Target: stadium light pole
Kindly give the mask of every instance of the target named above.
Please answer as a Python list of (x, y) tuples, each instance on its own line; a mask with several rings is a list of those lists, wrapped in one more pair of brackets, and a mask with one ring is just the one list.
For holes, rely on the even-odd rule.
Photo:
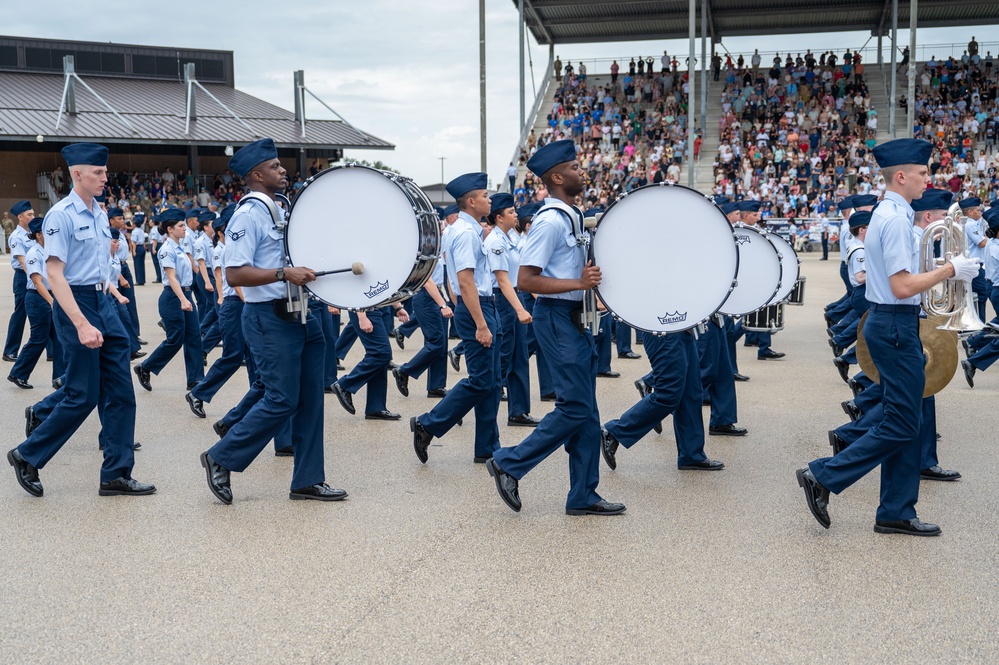
[(701, 107), (700, 112), (702, 133), (706, 132), (707, 116), (707, 88), (708, 84), (707, 71), (708, 58), (707, 51), (707, 0), (702, 0), (701, 7)]
[(889, 130), (892, 139), (896, 138), (896, 117), (897, 95), (897, 77), (896, 72), (898, 17), (898, 0), (893, 0), (892, 15), (891, 57), (891, 73), (889, 121)]
[(688, 187), (694, 188), (694, 160), (693, 156), (694, 130), (694, 122), (696, 102), (696, 87), (695, 66), (696, 44), (696, 16), (697, 0), (689, 0), (688, 25), (689, 46), (688, 67), (688, 102), (687, 121), (688, 139), (687, 144), (688, 166)]
[(486, 40), (485, 13), (485, 0), (479, 0), (479, 21), (480, 93), (480, 168), (481, 172), (487, 172), (487, 142), (486, 111)]
[(524, 5), (525, 0), (519, 0), (518, 4), (519, 16), (519, 76), (520, 92), (519, 115), (520, 123), (519, 127), (522, 132), (526, 121), (525, 116), (525, 37)]
[(444, 163), (447, 158), (442, 156), (437, 158), (439, 159), (441, 164), (441, 195), (440, 193), (441, 201), (442, 206), (444, 202), (444, 194), (445, 190), (444, 185), (445, 185), (444, 174)]
[(907, 100), (907, 127), (905, 137), (913, 137), (914, 129), (915, 89), (916, 34), (917, 27), (918, 5), (918, 0), (911, 0), (910, 7), (910, 35), (908, 73)]

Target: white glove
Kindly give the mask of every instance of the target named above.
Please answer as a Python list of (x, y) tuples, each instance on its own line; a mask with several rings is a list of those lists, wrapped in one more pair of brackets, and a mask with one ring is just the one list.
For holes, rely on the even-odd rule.
[(952, 258), (949, 262), (953, 265), (955, 272), (955, 276), (950, 280), (969, 282), (979, 275), (980, 263), (979, 259), (969, 258), (959, 255)]

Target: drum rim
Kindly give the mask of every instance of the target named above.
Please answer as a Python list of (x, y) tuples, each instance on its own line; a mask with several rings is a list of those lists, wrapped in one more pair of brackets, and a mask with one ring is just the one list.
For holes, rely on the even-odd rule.
[[(692, 323), (687, 327), (669, 332), (650, 330), (636, 325), (617, 314), (600, 294), (599, 286), (594, 287), (594, 292), (603, 304), (607, 314), (616, 320), (628, 325), (636, 330), (656, 335), (664, 335), (680, 333), (689, 331), (708, 321), (719, 312), (734, 290), (740, 262), (740, 253), (736, 251), (735, 273), (732, 277), (729, 288), (718, 308), (704, 319)], [(711, 198), (692, 188), (666, 181), (659, 183), (651, 183), (621, 194), (612, 201), (594, 225), (593, 230), (595, 232), (611, 210), (619, 203), (638, 191), (659, 188), (679, 189), (691, 192), (713, 205), (725, 223), (729, 224), (727, 217), (721, 209)], [(588, 260), (594, 260), (593, 238), (591, 239), (590, 248), (588, 252)]]
[(773, 243), (769, 242), (768, 232), (760, 227), (747, 225), (742, 222), (737, 222), (732, 224), (733, 231), (737, 228), (752, 230), (760, 234), (768, 241), (768, 245), (773, 248), (778, 256), (779, 275), (777, 284), (763, 307), (759, 307), (746, 312), (736, 313), (722, 312), (719, 310), (723, 315), (734, 317), (738, 317), (745, 316), (762, 308), (768, 306), (773, 298), (779, 290), (781, 281), (783, 274), (783, 266), (780, 260), (780, 255)]
[[(801, 276), (801, 261), (796, 251), (791, 243), (777, 233), (767, 232), (767, 240), (777, 249), (779, 258), (781, 258), (781, 278), (778, 284), (778, 288), (767, 305), (783, 303), (787, 302), (794, 290), (798, 280)], [(775, 300), (785, 282), (783, 272), (783, 262), (781, 249), (777, 247), (772, 238), (774, 237), (780, 238), (781, 241), (787, 244), (791, 251), (797, 267), (797, 276), (787, 296), (779, 301)]]

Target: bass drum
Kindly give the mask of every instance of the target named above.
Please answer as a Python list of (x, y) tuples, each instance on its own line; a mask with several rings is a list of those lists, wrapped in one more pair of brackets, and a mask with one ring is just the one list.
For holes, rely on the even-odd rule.
[(768, 233), (767, 238), (774, 246), (778, 253), (781, 264), (781, 280), (777, 292), (769, 302), (769, 305), (786, 302), (794, 291), (800, 274), (800, 261), (792, 245), (782, 237), (775, 233)]
[(728, 221), (719, 208), (695, 190), (680, 186), (663, 184), (641, 187), (616, 199), (598, 221), (593, 233), (592, 250), (594, 264), (601, 268), (602, 280), (595, 292), (613, 316), (637, 329), (653, 333), (673, 333), (688, 330), (709, 318), (729, 297), (739, 265), (739, 256)]
[(728, 316), (743, 316), (761, 309), (769, 303), (777, 292), (781, 283), (782, 268), (777, 249), (768, 239), (765, 231), (736, 222), (732, 227), (740, 256), (736, 287), (719, 311)]
[(804, 276), (800, 276), (796, 282), (791, 294), (787, 302), (790, 305), (800, 306), (804, 305), (804, 296), (806, 283), (806, 279)]
[(743, 327), (746, 331), (755, 332), (765, 332), (774, 333), (783, 330), (784, 326), (784, 303), (777, 303), (748, 314), (743, 317)]
[[(309, 178), (292, 203), (285, 235), (285, 247), (291, 266), (304, 266), (316, 271), (348, 270), (340, 273), (321, 276), (306, 286), (311, 295), (331, 306), (352, 310), (367, 310), (403, 300), (418, 291), (430, 276), (437, 261), (440, 239), (439, 221), (434, 207), (424, 192), (409, 179), (394, 173), (351, 164), (330, 168)], [(354, 275), (349, 270), (355, 262), (363, 264), (363, 273)]]

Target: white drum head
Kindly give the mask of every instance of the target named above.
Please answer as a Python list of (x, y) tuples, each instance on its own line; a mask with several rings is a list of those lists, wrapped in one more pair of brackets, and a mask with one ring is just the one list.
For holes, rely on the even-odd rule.
[(732, 229), (721, 211), (711, 202), (695, 191), (684, 187), (652, 185), (635, 190), (614, 202), (597, 224), (593, 242), (594, 263), (602, 269), (602, 281), (596, 292), (610, 312), (635, 328), (651, 332), (677, 332), (690, 329), (716, 312), (728, 296), (738, 267), (739, 257), (733, 241)]
[(339, 167), (322, 172), (310, 179), (294, 201), (286, 231), (286, 248), (292, 265), (307, 267), (315, 271), (348, 269), (356, 262), (363, 263), (363, 274), (355, 275), (350, 272), (318, 277), (307, 289), (329, 305), (350, 309), (365, 309), (385, 301), (403, 285), (410, 276), (420, 248), (419, 228), (411, 201), (399, 186), (379, 171), (356, 167)]
[(781, 281), (781, 264), (777, 251), (774, 246), (761, 231), (756, 228), (737, 223), (732, 226), (739, 254), (737, 285), (720, 310), (724, 314), (732, 316), (743, 316), (764, 307), (776, 293)]
[(786, 301), (793, 291), (800, 272), (799, 260), (793, 246), (786, 240), (775, 233), (769, 233), (766, 238), (773, 244), (779, 255), (781, 263), (781, 281), (777, 292), (769, 302), (770, 305)]

